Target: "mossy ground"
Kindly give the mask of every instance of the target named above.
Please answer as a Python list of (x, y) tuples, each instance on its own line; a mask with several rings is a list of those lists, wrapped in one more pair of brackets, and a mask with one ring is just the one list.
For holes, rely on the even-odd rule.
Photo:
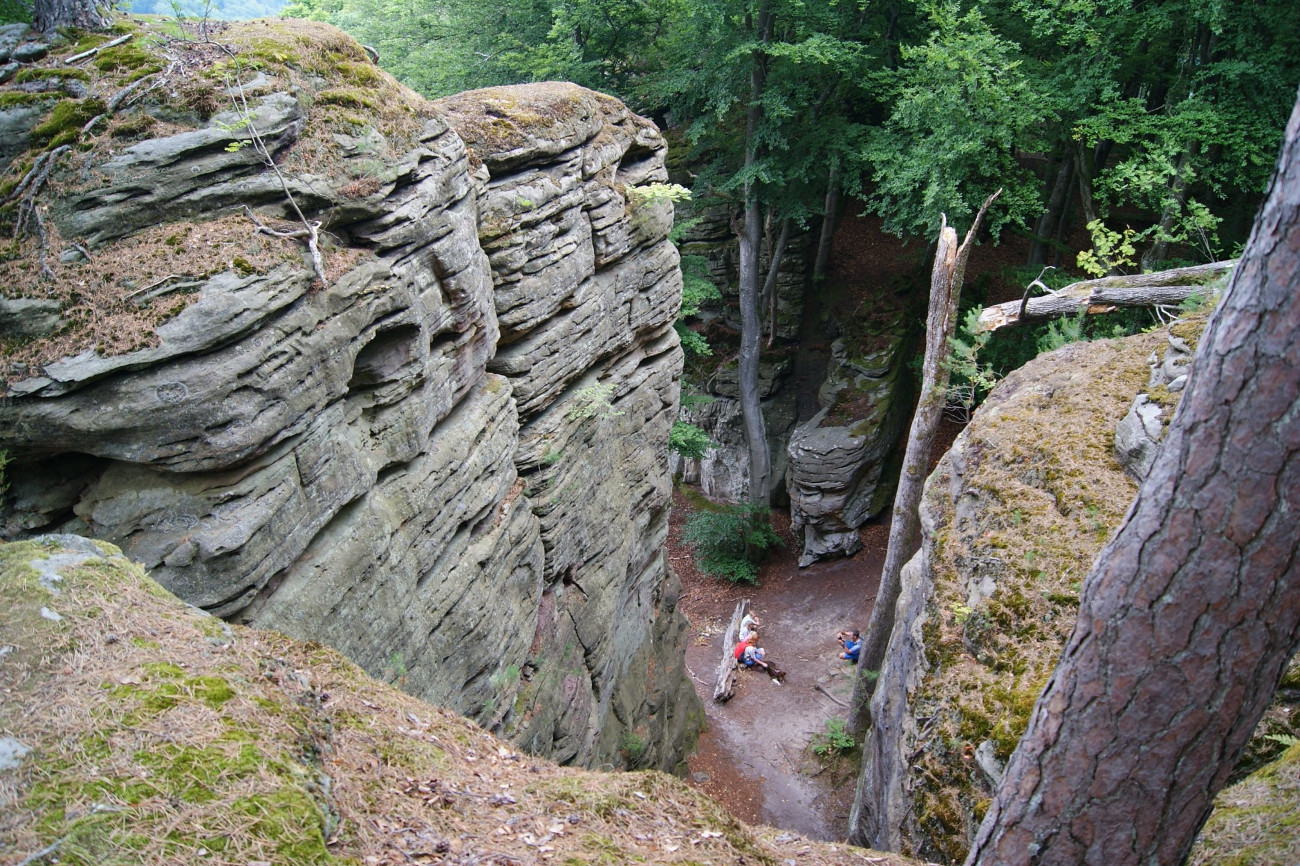
[[(68, 145), (40, 200), (44, 205), (104, 182), (93, 168), (145, 138), (160, 138), (204, 126), (213, 113), (238, 108), (228, 92), (237, 80), (260, 88), (296, 92), (308, 117), (296, 143), (277, 159), (282, 172), (328, 178), (344, 200), (374, 194), (395, 177), (397, 157), (413, 148), (426, 121), (437, 114), (431, 104), (373, 65), (357, 42), (327, 25), (285, 18), (230, 24), (210, 21), (207, 41), (164, 17), (120, 17), (111, 34), (70, 33), (40, 64), (22, 69), (22, 77), (55, 86), (72, 78), (89, 93), (82, 98), (57, 90), (36, 94), (0, 87), (0, 107), (39, 105), (47, 112), (31, 135), (31, 149), (0, 176), (0, 200), (8, 199), (42, 153)], [(57, 300), (64, 322), (56, 334), (38, 339), (0, 341), (0, 382), (32, 374), (34, 367), (90, 349), (113, 356), (158, 344), (156, 328), (195, 300), (194, 291), (141, 292), (157, 282), (190, 284), (227, 269), (242, 274), (264, 272), (283, 260), (302, 264), (302, 245), (257, 234), (251, 222), (239, 213), (224, 212), (199, 221), (172, 222), (90, 250), (92, 260), (59, 261), (81, 239), (61, 236), (53, 219), (47, 218), (46, 262), (53, 278), (40, 271), (40, 240), (34, 232), (0, 246), (0, 295)], [(328, 278), (334, 279), (356, 262), (359, 251), (340, 248), (330, 234), (323, 235)], [(65, 58), (105, 43), (118, 34), (134, 37), (67, 68)], [(12, 238), (17, 210), (16, 200), (0, 204), (0, 236)], [(347, 151), (336, 135), (383, 142), (361, 158)], [(140, 93), (110, 116), (104, 111), (111, 98), (133, 83)]]
[[(1147, 357), (1165, 341), (1161, 332), (1119, 340), (1074, 344), (1014, 372), (993, 392), (964, 434), (965, 469), (960, 517), (948, 483), (953, 463), (946, 457), (928, 489), (928, 502), (938, 516), (932, 561), (936, 583), (924, 630), (929, 673), (914, 698), (914, 715), (933, 718), (912, 768), (918, 852), (942, 862), (961, 862), (994, 789), (975, 759), (975, 750), (987, 739), (1003, 763), (1014, 749), (1075, 620), (1079, 590), (1095, 556), (1121, 520), (1137, 488), (1112, 456), (1114, 428), (1147, 381)], [(992, 593), (973, 597), (972, 587), (981, 582)]]
[[(807, 864), (898, 863), (908, 861), (859, 849), (811, 843), (742, 824), (678, 779), (658, 772), (603, 774), (564, 768), (523, 756), (469, 722), (379, 683), (330, 650), (271, 633), (227, 625), (173, 599), (120, 554), (63, 569), (58, 595), (42, 588), (28, 562), (55, 552), (37, 543), (0, 545), (0, 632), (19, 649), (3, 659), (6, 687), (0, 694), (0, 732), (33, 748), (18, 770), (0, 774), (0, 856), (16, 861), (56, 843), (61, 863), (378, 864), (457, 862), (693, 862), (774, 864), (793, 856)], [(58, 612), (58, 622), (41, 615), (41, 607)]]
[(1300, 745), (1291, 745), (1275, 760), (1239, 783), (1222, 791), (1215, 800), (1215, 809), (1203, 829), (1188, 859), (1189, 866), (1293, 866), (1300, 861)]

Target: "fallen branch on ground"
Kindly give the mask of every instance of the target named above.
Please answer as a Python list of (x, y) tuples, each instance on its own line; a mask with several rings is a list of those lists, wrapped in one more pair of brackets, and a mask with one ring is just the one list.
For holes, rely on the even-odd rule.
[(135, 34), (126, 34), (115, 39), (109, 42), (72, 56), (68, 57), (63, 61), (65, 65), (72, 65), (80, 61), (88, 58), (103, 50), (122, 44), (132, 39)]
[(819, 683), (814, 685), (814, 689), (820, 692), (835, 703), (842, 707), (847, 707), (848, 704), (835, 697)]
[(733, 696), (738, 668), (734, 653), (734, 645), (740, 622), (748, 606), (748, 599), (738, 603), (724, 636), (722, 650), (722, 660), (719, 666), (713, 697), (715, 702), (724, 702)]

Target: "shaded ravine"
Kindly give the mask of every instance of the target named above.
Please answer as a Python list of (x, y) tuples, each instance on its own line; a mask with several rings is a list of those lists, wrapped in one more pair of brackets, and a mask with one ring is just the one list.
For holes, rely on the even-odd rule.
[[(757, 587), (739, 587), (698, 574), (679, 538), (679, 526), (691, 509), (681, 494), (676, 496), (668, 549), (685, 585), (682, 606), (691, 623), (692, 640), (687, 651), (687, 665), (706, 710), (707, 728), (690, 760), (690, 780), (744, 820), (787, 829), (817, 840), (843, 841), (853, 780), (830, 770), (808, 751), (812, 735), (824, 730), (827, 719), (843, 718), (846, 710), (814, 687), (819, 683), (844, 703), (851, 690), (850, 667), (838, 658), (837, 631), (866, 624), (884, 553), (885, 526), (864, 527), (867, 548), (854, 558), (820, 563), (803, 570), (797, 568), (797, 547), (788, 544), (763, 567)], [(713, 681), (723, 650), (723, 632), (737, 601), (747, 597), (761, 622), (762, 646), (788, 675), (783, 686), (758, 673), (742, 672), (734, 698), (722, 705), (712, 702)], [(778, 512), (778, 529), (789, 522)]]

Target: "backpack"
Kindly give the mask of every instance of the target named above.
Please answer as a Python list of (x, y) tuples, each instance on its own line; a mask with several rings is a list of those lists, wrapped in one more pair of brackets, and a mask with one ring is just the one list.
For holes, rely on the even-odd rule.
[(740, 642), (735, 645), (733, 652), (734, 658), (738, 661), (740, 661), (744, 653), (747, 644), (743, 642)]

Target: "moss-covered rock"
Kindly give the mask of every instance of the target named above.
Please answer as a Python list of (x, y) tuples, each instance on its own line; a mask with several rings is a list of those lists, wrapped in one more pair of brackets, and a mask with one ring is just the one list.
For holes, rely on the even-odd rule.
[(1094, 557), (1121, 519), (1138, 487), (1112, 456), (1113, 429), (1147, 379), (1147, 359), (1164, 335), (1145, 334), (1123, 340), (1073, 344), (1029, 363), (999, 383), (928, 481), (923, 504), (923, 550), (909, 565), (900, 617), (876, 691), (873, 718), (882, 718), (865, 747), (876, 757), (869, 811), (878, 842), (890, 841), (915, 854), (946, 863), (961, 861), (1003, 766), (1027, 725), (1036, 698), (1055, 665), (1076, 616), (1079, 589)]
[[(0, 849), (17, 862), (41, 852), (68, 864), (336, 864), (508, 858), (520, 862), (778, 862), (791, 856), (809, 864), (859, 864), (862, 852), (747, 827), (677, 779), (659, 773), (603, 774), (567, 769), (521, 755), (472, 724), (376, 681), (332, 651), (275, 634), (226, 625), (167, 594), (115, 548), (67, 536), (0, 546), (0, 631), (11, 650), (2, 659), (6, 688), (0, 695), (0, 732), (29, 749), (2, 773), (5, 821), (0, 822)], [(901, 857), (880, 854), (873, 862), (905, 866)]]
[(1259, 769), (1242, 781), (1225, 789), (1216, 797), (1214, 810), (1195, 843), (1187, 862), (1192, 866), (1292, 866), (1300, 861), (1300, 741), (1287, 748), (1272, 762)]

